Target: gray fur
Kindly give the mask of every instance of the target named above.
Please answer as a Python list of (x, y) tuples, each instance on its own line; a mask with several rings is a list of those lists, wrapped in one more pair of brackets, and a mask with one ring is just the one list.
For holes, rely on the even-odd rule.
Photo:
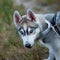
[(46, 19), (50, 22), (51, 22), (55, 14), (56, 13), (49, 13), (44, 15)]
[[(55, 33), (54, 29), (50, 29), (49, 33), (44, 36), (46, 37), (42, 40), (45, 44), (44, 45), (49, 48), (49, 52), (50, 54), (47, 60), (53, 60), (55, 56), (56, 60), (60, 60), (60, 36), (58, 36), (56, 32)], [(60, 12), (58, 12), (56, 16), (56, 25), (60, 30)], [(53, 14), (47, 14), (46, 13), (45, 18), (51, 23), (52, 20), (55, 15)], [(52, 49), (52, 52), (50, 52), (50, 49)], [(46, 44), (47, 44), (47, 45), (46, 46)]]
[[(54, 60), (54, 58), (56, 58), (56, 60), (60, 60), (60, 36), (55, 32), (54, 27), (51, 26), (51, 22), (53, 18), (56, 15), (54, 13), (51, 13), (51, 14), (45, 14), (45, 15), (42, 15), (42, 14), (34, 14), (33, 11), (30, 10), (28, 10), (27, 17), (30, 17), (28, 16), (29, 14), (31, 12), (34, 16), (35, 17), (35, 20), (34, 21), (30, 22), (28, 18), (26, 19), (26, 21), (21, 24), (21, 25), (19, 25), (20, 24), (20, 22), (17, 24), (17, 26), (16, 25), (15, 23), (17, 22), (15, 21), (15, 14), (14, 14), (14, 23), (17, 29), (17, 27), (20, 27), (21, 28), (21, 26), (24, 28), (26, 34), (27, 33), (26, 31), (27, 31), (27, 28), (29, 28), (30, 25), (32, 27), (32, 26), (35, 26), (37, 24), (38, 27), (37, 28), (33, 30), (33, 32), (32, 33), (28, 35), (28, 34), (25, 35), (24, 37), (22, 34), (18, 31), (19, 35), (21, 35), (23, 41), (24, 47), (26, 44), (30, 44), (31, 46), (33, 46), (34, 42), (36, 39), (39, 39), (40, 43), (41, 43), (44, 45), (49, 49), (49, 56), (48, 59), (44, 59), (44, 60)], [(57, 13), (57, 17), (56, 17), (56, 24), (58, 26), (60, 21), (60, 13)], [(19, 12), (16, 13), (19, 15)], [(24, 16), (22, 17), (23, 20), (23, 17), (26, 17), (26, 16)], [(28, 32), (31, 31), (31, 29)], [(27, 21), (28, 20), (28, 22)], [(20, 19), (21, 20), (21, 19)], [(24, 20), (25, 20), (25, 19)], [(26, 23), (27, 22), (27, 23)], [(29, 23), (28, 22), (29, 22)], [(28, 24), (27, 24), (28, 23)], [(33, 24), (34, 23), (34, 24)], [(19, 26), (18, 26), (19, 25)]]

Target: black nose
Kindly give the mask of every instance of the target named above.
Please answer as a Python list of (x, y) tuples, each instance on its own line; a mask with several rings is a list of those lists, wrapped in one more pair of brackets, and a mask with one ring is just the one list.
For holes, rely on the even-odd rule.
[(32, 47), (31, 44), (26, 44), (25, 47), (30, 48)]

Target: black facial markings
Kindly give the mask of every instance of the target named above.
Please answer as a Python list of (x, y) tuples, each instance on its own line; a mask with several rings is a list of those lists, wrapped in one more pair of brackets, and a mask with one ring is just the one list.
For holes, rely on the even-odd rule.
[(25, 36), (26, 34), (29, 35), (33, 33), (36, 28), (37, 30), (38, 26), (37, 24), (35, 27), (29, 27), (29, 25), (25, 31), (23, 27), (21, 27), (17, 30), (21, 33), (21, 35)]
[(31, 28), (30, 33), (33, 33), (33, 29), (32, 30)]
[(37, 24), (33, 27), (29, 27), (35, 29), (39, 27), (39, 25)]
[(34, 27), (30, 27), (28, 26), (26, 30), (26, 34), (29, 35), (31, 34), (39, 27), (37, 23)]
[(33, 28), (29, 27), (26, 31), (27, 35), (29, 35), (33, 33), (34, 32), (35, 28), (31, 27)]
[[(32, 28), (29, 28), (26, 30), (28, 36), (30, 34), (34, 31), (33, 30)], [(29, 31), (29, 29), (30, 29), (30, 30)]]
[(21, 27), (17, 30), (21, 33), (21, 35), (25, 36), (26, 34), (26, 33), (23, 27)]

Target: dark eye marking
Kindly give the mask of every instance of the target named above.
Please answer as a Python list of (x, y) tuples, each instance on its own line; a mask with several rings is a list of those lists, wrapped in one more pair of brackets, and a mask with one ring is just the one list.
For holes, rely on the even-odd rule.
[(31, 28), (30, 33), (33, 33), (33, 29), (32, 30)]
[(19, 31), (24, 28), (22, 27), (18, 28), (20, 29), (16, 29)]
[(24, 27), (20, 27), (18, 30), (21, 34), (22, 35), (24, 36), (26, 34), (24, 29), (22, 28)]
[(36, 24), (36, 25), (31, 27), (29, 26), (28, 25), (27, 33), (28, 35), (34, 33), (35, 31), (39, 26)]
[(24, 35), (24, 31), (22, 30), (20, 30), (20, 32), (23, 36)]
[(35, 29), (39, 27), (37, 24), (33, 27), (31, 27), (29, 28)]
[(27, 30), (27, 33), (28, 35), (33, 33), (34, 31), (34, 29), (29, 27)]

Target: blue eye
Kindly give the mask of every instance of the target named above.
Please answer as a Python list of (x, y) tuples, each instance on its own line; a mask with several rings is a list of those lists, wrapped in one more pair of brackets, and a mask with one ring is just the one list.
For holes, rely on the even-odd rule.
[(21, 35), (25, 35), (25, 32), (23, 28), (20, 28), (19, 31)]
[(31, 28), (30, 33), (33, 33), (33, 29), (32, 30)]
[(24, 35), (24, 32), (20, 31), (21, 34)]

